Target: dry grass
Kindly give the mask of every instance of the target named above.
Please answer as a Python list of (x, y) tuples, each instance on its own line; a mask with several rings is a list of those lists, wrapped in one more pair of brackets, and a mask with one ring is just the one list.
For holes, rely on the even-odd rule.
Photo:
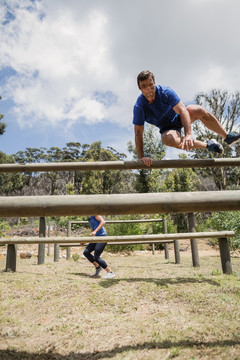
[[(214, 252), (200, 251), (201, 268), (193, 268), (191, 264), (191, 252), (181, 253), (181, 266), (164, 260), (164, 255), (157, 252), (154, 256), (149, 252), (136, 253), (131, 256), (112, 255), (105, 252), (103, 257), (117, 274), (113, 280), (97, 279), (89, 277), (93, 272), (92, 265), (82, 258), (78, 262), (62, 260), (54, 264), (52, 256), (46, 258), (45, 265), (37, 265), (36, 256), (29, 259), (18, 259), (17, 273), (7, 273), (3, 271), (5, 267), (5, 259), (0, 259), (1, 293), (0, 320), (0, 359), (9, 360), (51, 359), (66, 360), (92, 360), (123, 359), (127, 360), (176, 359), (240, 359), (240, 308), (239, 304), (240, 274), (240, 258), (232, 259), (234, 275), (222, 275), (219, 254)], [(174, 260), (172, 250), (169, 258)]]

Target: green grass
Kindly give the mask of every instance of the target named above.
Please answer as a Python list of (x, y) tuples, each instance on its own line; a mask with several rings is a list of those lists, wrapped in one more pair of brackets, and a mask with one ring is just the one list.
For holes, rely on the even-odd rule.
[[(223, 275), (219, 256), (200, 256), (200, 268), (193, 268), (191, 264), (191, 252), (181, 253), (181, 264), (177, 265), (172, 261), (165, 261), (163, 253), (156, 252), (154, 256), (149, 252), (129, 256), (112, 255), (105, 252), (103, 257), (115, 272), (117, 277), (110, 280), (90, 278), (95, 269), (88, 262), (80, 257), (79, 261), (61, 259), (58, 263), (54, 263), (52, 257), (46, 257), (44, 265), (37, 265), (36, 256), (29, 259), (18, 259), (16, 273), (4, 273), (5, 259), (0, 260), (0, 359), (13, 360), (47, 359), (56, 360), (84, 360), (123, 359), (127, 360), (176, 359), (240, 359), (240, 308), (239, 304), (240, 286), (240, 259), (232, 258), (233, 275)], [(170, 255), (173, 261), (173, 251)]]

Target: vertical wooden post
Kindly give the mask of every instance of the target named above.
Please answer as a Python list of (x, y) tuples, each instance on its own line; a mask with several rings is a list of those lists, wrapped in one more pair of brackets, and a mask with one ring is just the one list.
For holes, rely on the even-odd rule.
[(69, 245), (66, 249), (66, 258), (68, 261), (71, 257), (71, 248)]
[(67, 236), (70, 237), (71, 235), (71, 221), (68, 221), (67, 230)]
[(14, 272), (16, 271), (17, 255), (17, 245), (13, 244), (8, 244), (7, 249), (6, 266), (5, 272)]
[[(168, 261), (169, 257), (169, 244), (167, 243), (164, 244), (165, 255), (165, 259), (167, 259)], [(163, 233), (166, 234), (167, 234), (167, 225), (166, 218), (164, 217), (162, 218), (163, 226)]]
[(59, 244), (54, 244), (54, 262), (58, 262), (59, 260), (59, 248), (60, 248)]
[[(38, 244), (38, 265), (44, 264), (45, 256), (45, 244)], [(45, 237), (46, 235), (46, 221), (45, 217), (40, 217), (39, 228), (39, 237)]]
[(174, 240), (174, 248), (175, 258), (175, 262), (176, 264), (180, 264), (180, 251), (179, 240)]
[[(66, 260), (70, 260), (71, 256), (71, 247), (67, 247), (66, 250)], [(68, 238), (71, 234), (71, 221), (68, 221), (67, 230), (67, 236)]]
[[(47, 226), (47, 232), (49, 238), (50, 236), (50, 225)], [(50, 256), (50, 248), (51, 244), (48, 244), (48, 247), (47, 256)]]
[(219, 238), (218, 240), (219, 244), (220, 254), (222, 266), (223, 273), (226, 274), (232, 274), (232, 269), (230, 253), (229, 245), (228, 240), (227, 238)]
[(152, 244), (152, 255), (156, 254), (155, 253), (155, 244)]
[[(200, 265), (198, 249), (198, 244), (197, 239), (190, 239), (191, 247), (192, 259), (193, 267), (199, 267)], [(188, 231), (191, 232), (196, 232), (195, 225), (195, 221), (194, 214), (192, 213), (188, 213)]]

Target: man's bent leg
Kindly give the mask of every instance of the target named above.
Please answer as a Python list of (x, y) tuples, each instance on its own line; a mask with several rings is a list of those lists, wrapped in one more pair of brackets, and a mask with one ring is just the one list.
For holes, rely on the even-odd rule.
[(214, 132), (220, 136), (224, 139), (227, 137), (227, 133), (222, 126), (215, 116), (209, 112), (201, 106), (197, 105), (189, 105), (186, 107), (190, 115), (191, 121), (192, 122), (193, 122), (198, 119), (203, 122), (204, 125), (210, 130)]
[(163, 142), (166, 146), (179, 148), (179, 146), (181, 142), (181, 137), (179, 132), (175, 130), (168, 130), (162, 134), (162, 140)]
[[(167, 146), (174, 147), (179, 149), (180, 148), (181, 138), (180, 133), (176, 130), (168, 130), (162, 134), (162, 139), (163, 143)], [(207, 143), (197, 140), (194, 140), (194, 143), (192, 148), (196, 149), (199, 148), (207, 148)]]

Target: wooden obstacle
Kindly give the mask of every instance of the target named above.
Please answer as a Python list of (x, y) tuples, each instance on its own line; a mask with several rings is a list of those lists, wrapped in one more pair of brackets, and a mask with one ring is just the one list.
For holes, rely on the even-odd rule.
[[(130, 194), (90, 195), (43, 196), (7, 197), (0, 197), (0, 217), (40, 217), (40, 235), (44, 237), (44, 229), (43, 220), (41, 230), (41, 220), (46, 216), (71, 216), (90, 215), (98, 213), (105, 215), (138, 214), (153, 214), (159, 213), (163, 214), (182, 213), (228, 211), (236, 211), (240, 210), (240, 191), (212, 191), (210, 192), (193, 192)], [(7, 164), (0, 164), (0, 172), (23, 172), (56, 171), (65, 171), (116, 170), (166, 168), (220, 167), (225, 166), (240, 166), (240, 158), (222, 159), (199, 159), (195, 160), (189, 159), (167, 160), (153, 161), (152, 167), (146, 167), (142, 161), (132, 162), (134, 161), (93, 162), (75, 163), (77, 162), (59, 163)], [(227, 273), (231, 270), (226, 264), (228, 261), (227, 248), (229, 252), (227, 240), (228, 234), (218, 240), (221, 240), (220, 253), (225, 250), (226, 256), (222, 260), (227, 268)], [(42, 242), (38, 241), (39, 248), (45, 246), (46, 241)], [(188, 233), (187, 237), (192, 239), (196, 238), (192, 234)], [(42, 262), (39, 254), (39, 264)], [(13, 243), (8, 246), (15, 246)]]
[[(155, 240), (149, 241), (132, 241), (116, 242), (112, 242), (107, 245), (132, 245), (143, 244), (147, 244), (164, 243), (162, 244), (169, 243), (173, 243), (174, 240), (158, 240), (160, 241)], [(70, 244), (64, 243), (66, 244), (60, 244), (60, 247), (76, 247), (81, 246), (83, 245), (75, 244)], [(95, 243), (98, 243), (98, 240), (97, 242), (95, 237)], [(105, 241), (107, 240), (107, 236), (105, 239), (106, 239)]]
[[(214, 238), (218, 238), (223, 273), (230, 274), (232, 273), (232, 268), (231, 263), (230, 252), (228, 242), (228, 237), (234, 237), (235, 233), (232, 231), (220, 231), (216, 232), (208, 232), (172, 234), (163, 234), (141, 235), (119, 236), (97, 237), (99, 238), (85, 237), (20, 237), (4, 238), (0, 238), (0, 244), (8, 244), (8, 246), (14, 246), (17, 244), (45, 244), (49, 243), (54, 244), (63, 244), (82, 243), (96, 243), (94, 242), (102, 243), (107, 241), (107, 243), (122, 242), (127, 243), (133, 241), (153, 241), (156, 243), (159, 241), (168, 241), (170, 240), (175, 242), (177, 250), (177, 253), (175, 253), (176, 263), (180, 263), (179, 240), (198, 239)], [(15, 259), (15, 264), (7, 262), (6, 267), (6, 271), (16, 271), (16, 256)], [(16, 250), (14, 253), (16, 254)]]
[(4, 164), (0, 164), (0, 172), (30, 172), (53, 171), (80, 171), (103, 170), (120, 170), (143, 169), (151, 169), (182, 168), (194, 168), (217, 167), (225, 167), (240, 166), (240, 158), (222, 158), (220, 159), (184, 159), (162, 160), (153, 160), (152, 164), (149, 168), (141, 161), (110, 161), (88, 162), (69, 162), (47, 163), (32, 163)]
[(63, 195), (41, 196), (22, 196), (0, 197), (0, 217), (33, 217), (56, 216), (84, 216), (99, 213), (104, 215), (141, 214), (155, 214), (157, 213), (164, 214), (201, 212), (232, 211), (240, 210), (240, 190), (235, 191), (219, 191), (187, 192), (173, 192), (130, 194), (112, 194), (90, 195)]
[[(162, 217), (164, 218), (154, 219), (143, 219), (115, 220), (106, 220), (105, 223), (108, 224), (127, 224), (146, 223), (151, 223), (162, 222), (163, 226), (163, 233), (167, 233), (167, 229), (166, 218)], [(67, 237), (71, 236), (71, 230), (72, 224), (87, 225), (89, 225), (88, 221), (68, 221), (67, 228)], [(165, 254), (165, 258), (169, 260), (169, 252), (168, 243), (165, 243), (164, 246)], [(66, 259), (69, 260), (71, 256), (71, 246), (67, 246), (66, 249)], [(153, 241), (152, 244), (152, 252), (154, 255), (155, 251), (155, 245)], [(125, 244), (117, 243), (113, 245), (123, 245)]]

